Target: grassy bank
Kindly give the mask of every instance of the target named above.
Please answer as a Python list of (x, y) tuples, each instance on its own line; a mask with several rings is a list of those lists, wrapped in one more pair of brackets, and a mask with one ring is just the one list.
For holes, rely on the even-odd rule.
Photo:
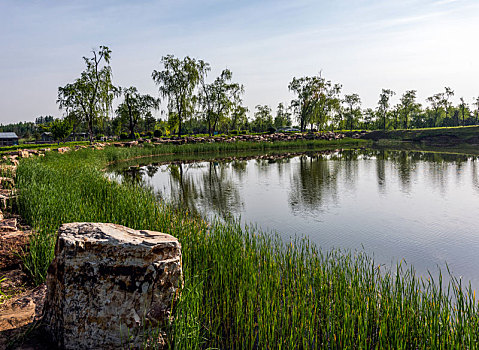
[[(322, 252), (306, 240), (285, 243), (273, 235), (264, 234), (255, 228), (243, 228), (235, 222), (206, 222), (200, 218), (159, 203), (149, 190), (130, 184), (120, 184), (107, 180), (102, 171), (107, 164), (117, 160), (154, 154), (181, 153), (185, 154), (245, 149), (249, 145), (221, 144), (203, 144), (166, 147), (130, 148), (107, 148), (103, 151), (83, 150), (64, 155), (47, 153), (46, 157), (22, 160), (17, 171), (17, 182), (20, 195), (18, 205), (21, 214), (38, 232), (32, 241), (31, 253), (24, 263), (38, 283), (43, 279), (49, 262), (52, 258), (55, 233), (61, 223), (76, 221), (112, 222), (138, 229), (148, 229), (166, 232), (178, 237), (182, 244), (185, 287), (175, 311), (176, 321), (171, 325), (169, 343), (172, 348), (275, 348), (293, 349), (302, 348), (454, 348), (475, 348), (479, 337), (477, 308), (472, 291), (465, 292), (459, 282), (452, 282), (446, 289), (438, 281), (418, 281), (412, 269), (404, 271), (400, 265), (392, 271), (386, 271), (366, 255), (334, 251)], [(257, 144), (258, 149), (273, 148), (280, 145)], [(327, 146), (317, 143), (306, 147)], [(329, 144), (336, 148), (340, 144)]]
[(79, 141), (77, 142), (54, 143), (42, 144), (23, 144), (10, 146), (6, 146), (0, 147), (0, 155), (3, 154), (13, 152), (22, 149), (34, 150), (46, 148), (55, 149), (63, 147), (73, 147), (77, 145), (87, 145), (90, 143), (86, 141)]
[(450, 127), (414, 129), (384, 130), (377, 130), (370, 132), (363, 136), (364, 139), (375, 140), (392, 140), (424, 143), (427, 145), (435, 145), (452, 146), (464, 144), (473, 144), (477, 145), (479, 142), (479, 126), (467, 126), (465, 127)]

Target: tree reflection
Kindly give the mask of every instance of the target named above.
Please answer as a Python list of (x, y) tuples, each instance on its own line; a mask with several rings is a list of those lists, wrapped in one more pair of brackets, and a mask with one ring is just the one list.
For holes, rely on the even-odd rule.
[(290, 206), (293, 212), (307, 211), (310, 212), (321, 211), (326, 203), (337, 201), (338, 191), (338, 174), (340, 167), (340, 162), (330, 162), (321, 155), (314, 156), (300, 156), (298, 165), (293, 170), (289, 200)]
[[(163, 166), (151, 164), (142, 167), (133, 166), (116, 172), (126, 181), (137, 184), (143, 182), (148, 178), (154, 178), (160, 169), (166, 169), (169, 174), (166, 193), (171, 204), (204, 214), (214, 214), (224, 218), (239, 214), (244, 208), (240, 184), (249, 181), (247, 175), (250, 168), (263, 182), (272, 180), (289, 187), (288, 194), (288, 204), (293, 213), (314, 214), (323, 211), (329, 206), (340, 203), (341, 191), (356, 192), (360, 176), (375, 176), (379, 193), (385, 194), (388, 183), (397, 184), (404, 193), (412, 193), (414, 184), (421, 178), (427, 179), (425, 184), (444, 194), (447, 193), (448, 181), (462, 182), (465, 178), (464, 174), (471, 170), (473, 188), (479, 192), (479, 180), (476, 157), (464, 155), (409, 151), (400, 151), (377, 149), (367, 150), (345, 150), (332, 153), (315, 153), (311, 152), (298, 156), (293, 156), (288, 154), (267, 156), (263, 155), (255, 159), (246, 158), (227, 161), (215, 161), (184, 163), (178, 162)], [(361, 166), (361, 160), (367, 161)]]
[(231, 216), (239, 212), (242, 206), (241, 198), (237, 186), (233, 183), (231, 173), (232, 171), (237, 176), (243, 173), (245, 169), (240, 166), (230, 167), (230, 163), (212, 162), (208, 162), (207, 171), (203, 173), (201, 190), (200, 194), (201, 206), (204, 208), (213, 208), (216, 214), (224, 218)]
[(127, 168), (119, 170), (117, 173), (121, 175), (123, 180), (134, 184), (139, 184), (143, 183), (143, 177), (145, 174), (145, 169), (142, 167), (136, 166), (132, 166)]

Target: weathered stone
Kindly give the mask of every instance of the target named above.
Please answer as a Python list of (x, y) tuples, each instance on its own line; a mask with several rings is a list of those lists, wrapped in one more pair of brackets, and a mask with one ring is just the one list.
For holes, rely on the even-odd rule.
[(65, 153), (70, 151), (70, 148), (68, 147), (61, 147), (55, 150), (59, 151), (57, 152), (60, 153)]
[(30, 155), (29, 151), (27, 150), (18, 150), (18, 156), (22, 158), (28, 158)]
[(18, 230), (17, 229), (17, 219), (15, 218), (9, 218), (11, 219), (6, 219), (0, 220), (0, 230), (1, 232), (10, 231), (10, 232)]
[(126, 347), (127, 342), (132, 348), (140, 347), (144, 336), (149, 328), (155, 329), (167, 323), (169, 319), (172, 304), (178, 293), (181, 286), (181, 247), (177, 239), (169, 235), (150, 231), (138, 231), (114, 224), (98, 223), (72, 223), (62, 225), (59, 230), (55, 251), (55, 258), (49, 269), (47, 279), (47, 295), (44, 310), (44, 323), (53, 340), (61, 349), (113, 349)]

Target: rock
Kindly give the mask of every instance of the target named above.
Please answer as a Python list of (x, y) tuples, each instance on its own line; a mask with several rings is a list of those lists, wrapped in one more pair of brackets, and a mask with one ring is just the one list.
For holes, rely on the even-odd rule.
[(30, 155), (30, 153), (26, 150), (18, 150), (18, 156), (22, 158), (28, 158)]
[(26, 250), (26, 246), (29, 238), (29, 232), (17, 231), (12, 232), (10, 231), (0, 231), (0, 268), (3, 274), (5, 270), (13, 268), (16, 266), (20, 266), (21, 262), (21, 252)]
[(58, 153), (65, 153), (70, 151), (70, 148), (68, 147), (61, 147), (57, 149)]
[(0, 188), (13, 188), (15, 184), (14, 180), (12, 178), (6, 177), (0, 177)]
[(45, 295), (46, 289), (45, 285), (43, 284), (35, 288), (23, 293), (13, 298), (0, 306), (0, 331), (3, 331), (20, 327), (39, 319), (41, 312)]
[[(154, 330), (166, 324), (169, 320), (172, 303), (178, 294), (182, 279), (181, 260), (181, 247), (177, 239), (169, 235), (150, 231), (138, 231), (114, 224), (98, 223), (70, 223), (60, 226), (55, 251), (55, 258), (48, 271), (47, 282), (47, 295), (45, 303), (43, 322), (54, 343), (61, 348), (72, 349), (139, 348), (148, 329)], [(127, 338), (130, 345), (125, 346)]]
[(17, 219), (15, 218), (9, 218), (11, 219), (6, 219), (0, 220), (0, 232), (11, 231), (9, 232), (17, 231)]

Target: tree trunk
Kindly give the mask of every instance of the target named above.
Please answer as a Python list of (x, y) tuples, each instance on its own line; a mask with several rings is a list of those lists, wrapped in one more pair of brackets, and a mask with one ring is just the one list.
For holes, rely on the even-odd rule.
[(91, 145), (93, 142), (93, 122), (92, 118), (89, 118), (88, 123), (88, 128), (90, 143)]

